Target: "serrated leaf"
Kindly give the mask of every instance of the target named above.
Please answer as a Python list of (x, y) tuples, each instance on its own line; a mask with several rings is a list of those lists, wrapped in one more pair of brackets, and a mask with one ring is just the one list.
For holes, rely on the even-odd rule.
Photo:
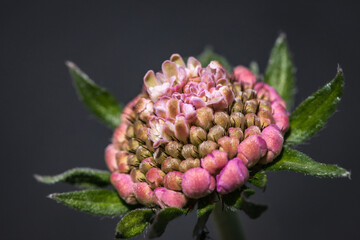
[(57, 175), (51, 176), (46, 176), (36, 175), (34, 176), (36, 180), (42, 183), (49, 184), (53, 184), (62, 182), (86, 188), (104, 187), (110, 184), (110, 173), (107, 171), (100, 170), (88, 168), (75, 168), (62, 173)]
[(255, 61), (251, 61), (253, 62), (250, 62), (249, 68), (251, 72), (255, 75), (256, 75), (257, 79), (260, 75), (260, 72), (258, 63)]
[(211, 197), (205, 197), (199, 200), (198, 204), (197, 215), (198, 219), (193, 231), (193, 239), (196, 240), (200, 240), (204, 232), (204, 229), (210, 215), (215, 207), (215, 203), (213, 202), (212, 195), (209, 196)]
[(74, 63), (70, 62), (66, 62), (75, 85), (78, 94), (80, 98), (85, 104), (90, 111), (97, 117), (107, 125), (112, 128), (116, 128), (120, 123), (120, 117), (122, 110), (122, 108), (113, 96), (105, 89), (100, 87), (83, 72)]
[(300, 172), (314, 176), (319, 177), (350, 177), (350, 172), (336, 165), (320, 163), (313, 160), (305, 154), (300, 152), (296, 150), (285, 147), (283, 151), (279, 157), (272, 163), (267, 166), (265, 166), (265, 170), (270, 171), (277, 171), (286, 170), (291, 171)]
[(228, 61), (227, 62), (226, 58), (214, 52), (213, 53), (213, 49), (209, 47), (208, 47), (196, 58), (201, 62), (202, 66), (202, 67), (206, 67), (212, 60), (216, 60), (217, 61), (230, 73), (232, 73), (232, 68)]
[(288, 110), (291, 109), (293, 101), (295, 76), (294, 78), (294, 68), (290, 52), (287, 45), (286, 36), (282, 33), (277, 39), (271, 53), (265, 75), (264, 81), (268, 84), (275, 88), (280, 95), (285, 101), (287, 105)]
[(245, 212), (250, 218), (254, 219), (259, 217), (262, 213), (266, 211), (268, 207), (266, 205), (254, 203), (249, 200), (249, 197), (255, 193), (256, 192), (252, 189), (247, 189), (241, 190), (237, 190), (229, 194), (223, 196), (224, 203), (230, 207), (231, 208), (241, 210)]
[(93, 189), (91, 190), (86, 190), (78, 191), (63, 193), (56, 193), (49, 195), (50, 198), (71, 208), (87, 213), (99, 216), (116, 216), (121, 215), (129, 211), (133, 206), (128, 205), (118, 196), (117, 192), (113, 190), (99, 189)]
[(290, 118), (290, 132), (287, 134), (285, 143), (289, 146), (298, 144), (303, 142), (307, 140), (324, 127), (324, 126), (331, 116), (335, 111), (340, 101), (341, 97), (343, 93), (344, 83), (343, 73), (341, 69), (339, 69), (334, 79), (327, 84), (322, 88), (309, 97), (299, 105), (291, 115)]
[(157, 212), (154, 220), (150, 227), (149, 235), (147, 236), (151, 239), (152, 238), (156, 238), (160, 236), (164, 233), (168, 223), (174, 219), (186, 213), (188, 211), (184, 209), (172, 208), (164, 208), (166, 209), (162, 209)]
[(264, 190), (265, 190), (267, 182), (267, 178), (266, 173), (264, 170), (259, 170), (261, 171), (257, 171), (255, 174), (251, 174), (248, 180), (251, 184), (255, 186)]
[(137, 209), (128, 213), (121, 219), (117, 225), (116, 230), (116, 238), (125, 238), (125, 239), (133, 237), (142, 233), (146, 228), (149, 224), (154, 213), (152, 209)]

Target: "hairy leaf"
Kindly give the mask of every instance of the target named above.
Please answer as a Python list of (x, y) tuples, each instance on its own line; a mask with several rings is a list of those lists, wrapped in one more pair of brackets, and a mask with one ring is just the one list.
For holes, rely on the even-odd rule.
[(313, 160), (305, 154), (300, 152), (296, 150), (285, 147), (283, 151), (279, 157), (272, 163), (265, 167), (265, 170), (270, 171), (277, 171), (284, 170), (300, 172), (314, 176), (319, 177), (350, 177), (350, 172), (336, 165), (320, 163)]
[(285, 35), (281, 34), (277, 39), (271, 53), (267, 68), (265, 74), (265, 82), (275, 88), (280, 95), (285, 101), (289, 110), (292, 106), (294, 91), (294, 82), (295, 82), (293, 62), (292, 61), (290, 51), (289, 51)]
[(255, 75), (256, 75), (257, 79), (260, 75), (260, 72), (258, 63), (255, 61), (251, 61), (253, 62), (250, 62), (249, 68), (251, 72)]
[(78, 191), (63, 193), (56, 193), (49, 195), (49, 198), (56, 200), (56, 201), (74, 209), (91, 214), (99, 216), (116, 216), (121, 215), (129, 211), (133, 207), (126, 204), (118, 195), (116, 191), (103, 189), (93, 189), (87, 190)]
[(217, 61), (230, 73), (232, 73), (232, 68), (228, 61), (227, 62), (226, 58), (214, 52), (213, 52), (212, 48), (208, 47), (196, 58), (201, 62), (202, 66), (202, 67), (206, 67), (212, 60), (216, 60)]
[(186, 213), (187, 210), (175, 208), (166, 208), (158, 211), (152, 224), (151, 225), (149, 233), (149, 238), (155, 238), (159, 237), (164, 233), (168, 223), (174, 219)]
[(264, 190), (266, 187), (267, 182), (267, 178), (266, 174), (264, 170), (259, 170), (261, 171), (257, 171), (255, 174), (251, 174), (248, 180), (251, 184), (255, 186)]
[(35, 175), (36, 180), (42, 183), (49, 184), (53, 184), (63, 182), (82, 187), (87, 188), (103, 187), (110, 184), (110, 173), (107, 171), (100, 170), (88, 168), (75, 168), (62, 173), (57, 175), (51, 176), (47, 176)]
[(343, 94), (344, 82), (343, 74), (341, 69), (339, 69), (334, 79), (327, 84), (322, 88), (309, 97), (299, 105), (291, 115), (290, 118), (290, 131), (287, 136), (285, 144), (289, 145), (295, 145), (303, 142), (307, 140), (324, 127), (324, 126), (331, 116), (335, 111), (340, 101), (342, 94)]
[(142, 233), (146, 228), (148, 226), (151, 219), (154, 213), (152, 209), (137, 209), (128, 213), (121, 219), (117, 225), (116, 230), (116, 238), (125, 238), (125, 239), (133, 237)]
[(95, 82), (93, 81), (72, 62), (67, 62), (66, 64), (74, 81), (78, 94), (80, 98), (85, 104), (90, 111), (97, 117), (111, 128), (116, 128), (120, 123), (120, 115), (122, 111), (122, 107), (118, 103), (114, 97), (105, 89), (95, 84)]

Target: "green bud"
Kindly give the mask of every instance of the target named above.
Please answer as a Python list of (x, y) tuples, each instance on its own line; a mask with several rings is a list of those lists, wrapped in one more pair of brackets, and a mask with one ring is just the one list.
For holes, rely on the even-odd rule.
[(176, 158), (169, 157), (165, 159), (161, 165), (161, 170), (166, 173), (167, 173), (171, 171), (179, 170), (179, 166), (181, 162), (182, 161)]
[(225, 129), (229, 129), (228, 128), (230, 125), (230, 117), (227, 113), (220, 111), (216, 112), (215, 111), (214, 118), (214, 123), (217, 125), (219, 125)]
[(146, 148), (144, 146), (140, 146), (136, 151), (136, 156), (140, 161), (144, 159), (152, 156), (151, 152)]
[(145, 175), (139, 170), (135, 168), (133, 168), (130, 173), (131, 178), (133, 182), (142, 182), (146, 181)]
[(172, 141), (168, 143), (167, 143), (165, 147), (165, 152), (169, 155), (174, 158), (179, 158), (181, 156), (182, 144), (176, 141)]
[(182, 155), (185, 159), (190, 158), (194, 158), (198, 157), (197, 147), (191, 144), (187, 144), (183, 146), (181, 154), (182, 154)]
[(210, 129), (208, 133), (207, 139), (212, 141), (217, 142), (218, 140), (219, 139), (224, 136), (226, 131), (225, 130), (224, 128), (219, 125), (216, 125)]
[(200, 127), (192, 126), (190, 130), (190, 141), (193, 145), (197, 146), (201, 143), (205, 141), (206, 141), (207, 137), (207, 133), (204, 129)]
[(139, 166), (140, 162), (136, 156), (137, 155), (131, 154), (129, 154), (128, 159), (128, 165), (132, 167), (136, 167)]
[(163, 164), (162, 163), (168, 156), (164, 151), (163, 149), (159, 148), (157, 148), (154, 154), (154, 158), (155, 162), (159, 165)]
[(253, 126), (254, 125), (260, 127), (260, 121), (258, 117), (257, 117), (255, 113), (249, 113), (245, 115), (245, 122), (247, 127)]
[(250, 113), (256, 113), (258, 107), (258, 103), (256, 99), (251, 99), (253, 100), (249, 100), (245, 102), (244, 111), (245, 114)]
[(180, 163), (179, 170), (179, 171), (184, 172), (185, 172), (190, 169), (193, 168), (200, 167), (200, 160), (198, 159), (194, 159), (190, 158), (185, 160), (184, 160)]
[(242, 112), (244, 108), (244, 105), (240, 97), (236, 97), (231, 109), (231, 112)]
[(198, 148), (199, 154), (199, 156), (202, 158), (209, 154), (213, 151), (217, 149), (218, 147), (217, 143), (207, 140), (209, 141), (202, 142), (199, 146), (199, 150)]
[(232, 127), (234, 127), (244, 129), (245, 125), (245, 119), (244, 115), (240, 112), (233, 112), (232, 114), (231, 112), (230, 118), (230, 122)]

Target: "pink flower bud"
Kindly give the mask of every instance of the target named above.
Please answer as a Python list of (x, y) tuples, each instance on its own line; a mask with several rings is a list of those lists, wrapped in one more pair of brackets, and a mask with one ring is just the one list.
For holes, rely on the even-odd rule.
[(228, 158), (231, 159), (236, 156), (239, 143), (239, 139), (235, 137), (231, 137), (225, 136), (218, 140), (218, 143), (220, 147), (220, 150), (225, 152), (228, 154)]
[(267, 145), (268, 150), (266, 155), (261, 159), (260, 163), (265, 164), (269, 163), (270, 162), (279, 155), (282, 149), (283, 143), (283, 136), (281, 133), (280, 129), (274, 124), (263, 129), (262, 133), (262, 137), (265, 141)]
[(214, 175), (218, 173), (226, 164), (228, 160), (228, 154), (225, 152), (217, 150), (214, 151), (206, 156), (206, 157), (201, 159), (201, 166), (211, 174)]
[(152, 189), (151, 189), (147, 183), (143, 182), (138, 182), (133, 185), (133, 190), (136, 198), (139, 203), (150, 207), (155, 205), (153, 193)]
[(119, 151), (116, 155), (117, 164), (118, 168), (118, 171), (121, 173), (128, 173), (130, 169), (130, 166), (128, 164), (128, 155), (126, 151)]
[(271, 106), (273, 110), (273, 118), (276, 124), (282, 132), (284, 134), (289, 128), (289, 121), (288, 114), (284, 106), (279, 101), (275, 101), (275, 102), (271, 104)]
[(181, 185), (183, 174), (183, 173), (176, 171), (170, 171), (164, 178), (164, 186), (168, 189), (177, 191), (181, 191)]
[(232, 127), (228, 129), (229, 137), (235, 137), (241, 141), (243, 138), (243, 132), (241, 128), (234, 128)]
[(249, 175), (248, 170), (240, 158), (235, 158), (231, 160), (230, 160), (226, 165), (216, 177), (217, 187), (217, 192), (221, 194), (225, 194), (229, 193), (242, 186), (247, 180)]
[(267, 146), (265, 141), (260, 136), (256, 135), (251, 135), (239, 144), (238, 149), (238, 153), (237, 157), (242, 159), (245, 165), (249, 168), (253, 166), (266, 154), (267, 150)]
[(137, 202), (133, 192), (133, 186), (134, 184), (131, 179), (130, 175), (114, 172), (111, 175), (111, 182), (118, 192), (121, 198), (127, 202), (129, 204), (136, 204)]
[(114, 146), (119, 147), (126, 139), (126, 132), (128, 125), (129, 124), (123, 123), (119, 125), (114, 132), (113, 136), (112, 141), (114, 145)]
[(255, 126), (251, 126), (245, 130), (245, 137), (244, 137), (245, 139), (250, 136), (253, 135), (257, 135), (261, 136), (261, 129), (260, 131), (259, 127)]
[(209, 194), (213, 191), (212, 186), (212, 178), (213, 178), (208, 171), (202, 168), (192, 168), (183, 174), (182, 187), (183, 192), (187, 197), (191, 198), (198, 199), (205, 196)]
[(256, 77), (250, 70), (243, 66), (238, 66), (234, 68), (234, 75), (236, 80), (243, 85), (245, 89), (251, 88), (256, 82)]
[(109, 144), (106, 149), (105, 152), (105, 161), (108, 168), (111, 172), (116, 171), (118, 167), (117, 164), (116, 157), (116, 153), (118, 152), (115, 148), (113, 144)]
[(183, 194), (163, 187), (159, 187), (154, 190), (154, 201), (162, 208), (172, 207), (175, 208), (182, 208), (186, 205), (187, 201), (186, 197)]
[(150, 168), (146, 174), (146, 180), (151, 188), (154, 189), (158, 187), (163, 185), (163, 179), (165, 175), (165, 173), (159, 169), (157, 168)]
[(142, 161), (139, 166), (139, 170), (143, 173), (146, 174), (148, 170), (156, 166), (156, 163), (152, 157), (148, 157), (150, 158), (147, 158), (143, 160)]

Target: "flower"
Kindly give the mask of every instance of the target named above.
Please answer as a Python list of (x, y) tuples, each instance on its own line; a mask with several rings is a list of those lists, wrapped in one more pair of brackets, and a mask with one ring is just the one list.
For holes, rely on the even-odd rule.
[(198, 199), (206, 196), (215, 191), (219, 194), (227, 194), (243, 186), (249, 177), (249, 169), (258, 164), (268, 164), (282, 152), (283, 136), (289, 127), (289, 120), (285, 102), (273, 88), (265, 83), (257, 81), (256, 76), (244, 66), (235, 66), (233, 74), (228, 73), (218, 61), (211, 61), (208, 66), (202, 66), (197, 59), (190, 57), (186, 64), (179, 54), (173, 54), (170, 59), (165, 61), (160, 72), (148, 71), (144, 76), (144, 91), (126, 106), (121, 116), (122, 122), (114, 132), (112, 142), (106, 149), (105, 154), (106, 163), (112, 174), (111, 179), (121, 198), (130, 204), (140, 204), (151, 207), (157, 205), (163, 208), (170, 207), (183, 208), (190, 199)]

